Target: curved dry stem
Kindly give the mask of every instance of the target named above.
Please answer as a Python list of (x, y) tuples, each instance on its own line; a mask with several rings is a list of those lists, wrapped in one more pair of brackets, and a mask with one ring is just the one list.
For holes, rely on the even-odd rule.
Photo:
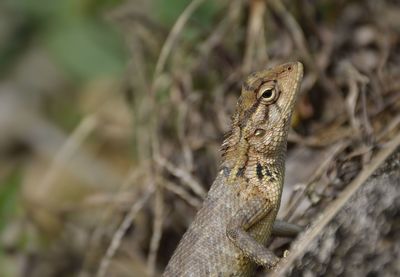
[(317, 237), (340, 210), (349, 200), (354, 194), (379, 167), (400, 145), (400, 132), (393, 139), (387, 147), (381, 149), (369, 163), (364, 168), (358, 175), (346, 188), (335, 201), (333, 201), (305, 233), (293, 244), (289, 255), (278, 264), (277, 268), (271, 276), (284, 276), (287, 271), (293, 264), (307, 249), (311, 242), (317, 238)]
[(48, 192), (50, 187), (54, 182), (60, 170), (64, 164), (68, 163), (70, 159), (76, 152), (80, 147), (84, 141), (90, 134), (93, 131), (97, 124), (97, 119), (95, 115), (91, 115), (84, 118), (79, 125), (68, 138), (56, 154), (50, 167), (43, 179), (42, 185), (38, 189), (44, 194)]
[(179, 17), (175, 23), (164, 44), (161, 50), (160, 55), (157, 61), (153, 81), (153, 87), (158, 77), (164, 69), (167, 59), (173, 47), (185, 25), (190, 17), (193, 13), (200, 5), (205, 0), (193, 0), (185, 9)]
[(151, 185), (149, 190), (145, 194), (142, 198), (135, 202), (131, 207), (128, 213), (125, 217), (117, 230), (114, 234), (110, 244), (107, 249), (106, 253), (101, 260), (100, 265), (96, 274), (97, 277), (102, 277), (106, 276), (107, 270), (110, 264), (111, 260), (114, 256), (120, 245), (123, 237), (130, 226), (132, 222), (138, 213), (143, 207), (154, 192), (156, 186)]
[(243, 72), (249, 72), (256, 66), (255, 61), (259, 64), (265, 63), (267, 59), (264, 27), (263, 20), (265, 12), (266, 5), (265, 1), (261, 0), (252, 0), (250, 10), (249, 21), (247, 31), (247, 37), (246, 41), (247, 43), (243, 63)]
[(157, 185), (155, 196), (154, 214), (153, 227), (153, 233), (150, 242), (150, 248), (147, 261), (147, 271), (150, 276), (154, 276), (157, 258), (157, 254), (159, 247), (162, 234), (162, 229), (164, 209), (163, 190), (161, 186)]

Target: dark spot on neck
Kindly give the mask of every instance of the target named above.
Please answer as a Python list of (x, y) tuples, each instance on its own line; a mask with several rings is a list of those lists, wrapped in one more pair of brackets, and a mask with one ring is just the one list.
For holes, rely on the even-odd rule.
[(263, 168), (261, 164), (259, 163), (257, 163), (256, 171), (258, 179), (261, 181), (263, 178), (262, 168)]
[(270, 170), (266, 167), (265, 168), (266, 174), (268, 177), (272, 177), (272, 174)]
[(228, 177), (231, 171), (231, 169), (225, 166), (222, 168), (223, 173), (225, 177)]
[(277, 173), (276, 171), (273, 172), (265, 166), (265, 172), (268, 177), (269, 177), (268, 180), (272, 182), (276, 181), (275, 175), (276, 177)]
[(236, 175), (238, 177), (243, 177), (245, 169), (245, 167), (241, 167), (241, 169), (240, 167)]

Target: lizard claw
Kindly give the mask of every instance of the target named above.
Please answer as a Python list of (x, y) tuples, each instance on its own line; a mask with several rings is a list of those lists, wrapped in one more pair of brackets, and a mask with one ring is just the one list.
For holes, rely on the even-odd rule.
[(290, 253), (290, 251), (286, 250), (285, 250), (283, 254), (283, 256), (279, 261), (279, 266), (277, 262), (272, 269), (273, 269), (273, 272), (277, 272), (279, 268), (282, 263), (286, 263), (284, 262), (286, 261), (288, 256)]
[(283, 258), (287, 258), (290, 253), (290, 251), (289, 250), (285, 250), (283, 254)]

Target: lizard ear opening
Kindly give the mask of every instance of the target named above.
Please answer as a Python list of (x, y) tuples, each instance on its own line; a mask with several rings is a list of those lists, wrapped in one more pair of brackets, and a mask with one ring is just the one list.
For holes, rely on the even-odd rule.
[(256, 137), (261, 137), (265, 135), (266, 131), (263, 129), (256, 129), (256, 132), (255, 130), (254, 134)]

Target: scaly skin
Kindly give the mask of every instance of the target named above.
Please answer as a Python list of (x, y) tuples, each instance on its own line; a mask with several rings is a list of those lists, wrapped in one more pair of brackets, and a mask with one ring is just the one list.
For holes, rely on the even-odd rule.
[(303, 66), (298, 61), (281, 65), (269, 70), (262, 71), (251, 74), (244, 83), (232, 122), (232, 128), (222, 146), (223, 152), (223, 160), (220, 171), (214, 182), (202, 207), (180, 242), (162, 276), (252, 276), (257, 264), (272, 268), (280, 260), (263, 245), (271, 235), (273, 225), (279, 208), (284, 177), (285, 158), (288, 132), (292, 113), (303, 74)]

